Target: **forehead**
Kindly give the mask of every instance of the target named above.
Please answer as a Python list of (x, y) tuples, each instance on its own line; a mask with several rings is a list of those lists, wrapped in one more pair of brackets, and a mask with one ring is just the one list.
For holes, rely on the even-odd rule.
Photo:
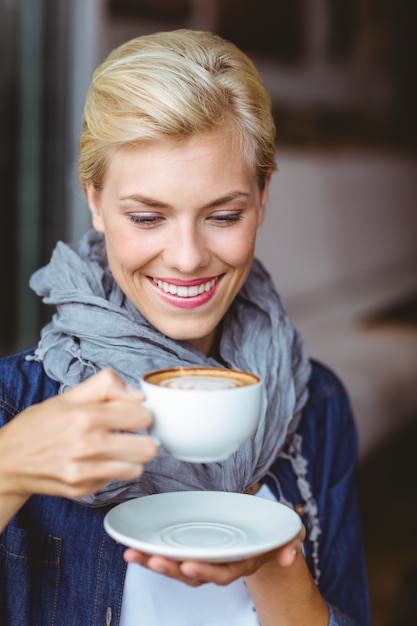
[(158, 184), (163, 185), (176, 178), (184, 183), (191, 183), (193, 178), (203, 179), (207, 177), (219, 182), (234, 178), (244, 180), (251, 184), (257, 177), (248, 164), (243, 154), (235, 142), (228, 142), (217, 133), (209, 133), (202, 135), (194, 135), (188, 138), (161, 140), (139, 144), (135, 143), (125, 144), (116, 149), (109, 157), (103, 181), (103, 187), (106, 183), (118, 186), (132, 179), (142, 183), (157, 178)]

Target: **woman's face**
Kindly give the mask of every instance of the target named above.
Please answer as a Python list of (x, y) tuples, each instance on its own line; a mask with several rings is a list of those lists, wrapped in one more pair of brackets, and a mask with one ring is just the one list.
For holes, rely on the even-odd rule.
[(119, 149), (111, 159), (100, 192), (88, 185), (87, 194), (95, 229), (104, 233), (109, 264), (114, 277), (122, 290), (147, 320), (162, 333), (176, 340), (186, 340), (205, 354), (209, 353), (214, 340), (216, 329), (248, 275), (253, 259), (257, 228), (262, 222), (268, 187), (261, 191), (256, 178), (239, 153), (226, 146), (213, 135), (192, 138), (183, 143), (163, 142), (143, 147)]

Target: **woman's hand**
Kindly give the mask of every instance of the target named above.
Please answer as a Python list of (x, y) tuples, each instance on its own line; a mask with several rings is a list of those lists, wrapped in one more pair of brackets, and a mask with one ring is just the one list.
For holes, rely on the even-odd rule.
[(255, 606), (260, 622), (264, 626), (275, 626), (279, 624), (283, 626), (327, 626), (329, 618), (328, 607), (312, 578), (302, 552), (302, 543), (305, 537), (304, 526), (298, 536), (280, 548), (267, 553), (240, 561), (228, 563), (210, 563), (195, 561), (187, 561), (177, 562), (162, 556), (149, 555), (130, 548), (125, 551), (124, 557), (127, 562), (136, 563), (194, 587), (207, 583), (226, 585), (239, 578), (244, 576), (246, 586)]
[(273, 563), (280, 568), (287, 568), (292, 566), (300, 552), (305, 533), (304, 526), (301, 532), (291, 541), (278, 549), (259, 555), (242, 560), (226, 563), (211, 563), (191, 560), (177, 561), (160, 555), (149, 555), (131, 548), (125, 550), (124, 557), (127, 562), (139, 564), (151, 570), (181, 581), (193, 587), (208, 583), (213, 583), (219, 585), (226, 585), (239, 578), (250, 576), (267, 563)]
[(0, 430), (0, 487), (1, 509), (5, 510), (3, 502), (23, 503), (33, 492), (75, 498), (91, 493), (113, 480), (130, 480), (139, 476), (143, 471), (144, 464), (152, 460), (157, 453), (157, 446), (151, 437), (138, 435), (131, 432), (149, 427), (152, 422), (151, 412), (140, 404), (143, 396), (140, 390), (132, 388), (124, 383), (113, 371), (105, 370), (69, 391), (26, 409)]

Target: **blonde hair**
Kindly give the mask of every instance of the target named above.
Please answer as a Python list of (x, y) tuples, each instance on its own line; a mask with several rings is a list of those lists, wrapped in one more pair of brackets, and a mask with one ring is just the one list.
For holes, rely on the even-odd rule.
[(272, 116), (270, 98), (254, 65), (235, 45), (211, 33), (181, 29), (136, 38), (115, 49), (95, 71), (86, 99), (83, 128), (80, 139), (79, 177), (83, 191), (90, 180), (97, 189), (101, 189), (109, 157), (121, 146), (136, 145), (168, 139), (181, 140), (191, 136), (217, 130), (225, 140), (236, 142), (248, 164), (254, 171), (262, 188), (269, 172), (275, 169), (275, 126)]

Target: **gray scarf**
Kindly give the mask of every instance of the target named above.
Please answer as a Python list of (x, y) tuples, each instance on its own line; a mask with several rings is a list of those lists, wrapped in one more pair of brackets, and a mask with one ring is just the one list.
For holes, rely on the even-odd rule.
[(107, 263), (103, 236), (90, 230), (77, 244), (58, 243), (47, 266), (39, 270), (31, 277), (30, 286), (46, 303), (56, 306), (56, 312), (51, 321), (43, 330), (33, 359), (40, 361), (49, 376), (60, 383), (60, 393), (65, 391), (104, 368), (111, 367), (127, 382), (138, 386), (140, 376), (148, 370), (178, 366), (222, 366), (254, 372), (264, 380), (265, 390), (262, 412), (257, 430), (250, 440), (222, 463), (196, 464), (179, 461), (160, 449), (156, 458), (146, 466), (142, 476), (133, 482), (112, 482), (96, 494), (80, 499), (85, 504), (96, 506), (120, 502), (133, 497), (161, 492), (181, 490), (218, 490), (241, 492), (261, 479), (278, 456), (288, 435), (295, 431), (308, 396), (307, 385), (310, 374), (310, 365), (304, 343), (291, 324), (269, 276), (259, 261), (255, 260), (249, 276), (223, 320), (220, 348), (221, 363), (201, 353), (186, 342), (173, 340), (160, 333), (135, 309), (114, 280)]

